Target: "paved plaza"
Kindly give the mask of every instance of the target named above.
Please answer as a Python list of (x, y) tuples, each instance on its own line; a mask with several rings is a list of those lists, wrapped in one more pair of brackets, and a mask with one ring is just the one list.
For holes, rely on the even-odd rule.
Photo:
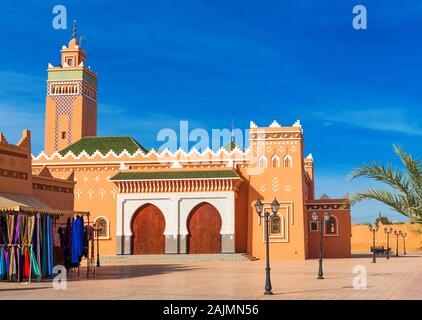
[[(32, 284), (0, 282), (0, 299), (160, 299), (203, 299), (207, 300), (220, 299), (422, 299), (422, 253), (409, 253), (408, 255), (387, 260), (383, 257), (378, 259), (376, 264), (372, 263), (370, 255), (362, 255), (347, 259), (328, 259), (324, 261), (325, 280), (317, 280), (318, 260), (294, 261), (272, 261), (271, 272), (274, 296), (263, 296), (265, 261), (173, 261), (164, 259), (160, 262), (134, 265), (122, 263), (118, 265), (107, 265), (107, 260), (97, 271), (95, 279), (86, 279), (85, 269), (81, 269), (79, 278), (75, 272), (70, 274), (66, 289), (53, 289), (51, 281), (33, 282)], [(359, 274), (353, 274), (353, 268), (360, 265), (367, 269), (367, 289), (353, 289), (353, 279)]]

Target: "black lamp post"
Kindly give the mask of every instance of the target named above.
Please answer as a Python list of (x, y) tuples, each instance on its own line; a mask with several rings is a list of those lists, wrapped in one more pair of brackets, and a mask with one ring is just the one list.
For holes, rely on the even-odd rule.
[(402, 233), (403, 241), (403, 246), (404, 252), (403, 250), (404, 255), (408, 254), (406, 252), (405, 239), (407, 235), (407, 233), (405, 232)]
[(317, 223), (319, 223), (320, 235), (319, 257), (319, 268), (318, 275), (317, 279), (324, 279), (323, 274), (323, 229), (324, 223), (328, 221), (330, 219), (330, 215), (327, 211), (324, 215), (324, 219), (318, 220), (318, 216), (317, 212), (313, 212), (312, 216), (312, 220)]
[(384, 229), (384, 231), (387, 235), (387, 259), (389, 259), (390, 255), (389, 241), (389, 237), (390, 235), (393, 231), (393, 229), (392, 228), (388, 229), (386, 226)]
[(262, 218), (264, 215), (265, 221), (265, 226), (266, 232), (265, 236), (266, 242), (266, 277), (265, 290), (264, 295), (273, 295), (270, 276), (269, 249), (269, 222), (270, 218), (276, 216), (280, 206), (279, 202), (275, 199), (272, 201), (271, 206), (272, 214), (267, 211), (265, 211), (263, 215), (264, 208), (263, 207), (263, 203), (258, 199), (255, 204), (255, 208), (259, 217)]
[(400, 256), (399, 255), (398, 253), (399, 237), (402, 233), (401, 231), (394, 231), (394, 235), (396, 235), (396, 257)]
[(369, 229), (372, 233), (373, 231), (373, 244), (372, 248), (373, 254), (373, 263), (376, 263), (376, 258), (375, 241), (375, 233), (379, 230), (379, 226), (378, 223), (374, 223), (376, 224), (371, 224), (369, 225)]
[(100, 235), (102, 231), (102, 227), (98, 222), (96, 227), (95, 231), (96, 229), (97, 241), (97, 261), (96, 263), (97, 267), (100, 267), (100, 263), (99, 246), (99, 235)]

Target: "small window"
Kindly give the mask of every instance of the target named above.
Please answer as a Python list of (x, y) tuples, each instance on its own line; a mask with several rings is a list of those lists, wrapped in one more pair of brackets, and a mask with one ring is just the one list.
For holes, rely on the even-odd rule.
[(318, 222), (316, 221), (311, 221), (310, 224), (310, 231), (313, 232), (318, 231)]
[(271, 233), (281, 233), (281, 221), (280, 216), (276, 216), (271, 218)]
[(107, 238), (109, 234), (108, 231), (108, 222), (105, 217), (100, 217), (95, 221), (95, 225), (98, 231), (97, 234), (99, 238)]
[(331, 216), (327, 222), (326, 223), (326, 234), (337, 234), (337, 221), (335, 217)]
[(61, 134), (61, 138), (64, 139), (66, 139), (66, 133), (64, 130)]

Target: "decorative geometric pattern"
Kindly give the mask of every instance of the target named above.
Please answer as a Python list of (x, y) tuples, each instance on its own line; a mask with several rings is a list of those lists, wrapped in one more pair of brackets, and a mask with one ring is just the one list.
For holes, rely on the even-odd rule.
[(59, 119), (61, 115), (69, 115), (69, 130), (67, 138), (68, 138), (68, 143), (70, 146), (72, 139), (72, 120), (73, 114), (72, 110), (73, 108), (73, 104), (77, 96), (63, 95), (59, 95), (50, 97), (55, 101), (56, 105), (56, 113), (55, 136), (55, 149), (58, 150), (59, 132)]
[(0, 176), (5, 177), (19, 179), (27, 180), (28, 178), (28, 176), (26, 172), (17, 171), (2, 169), (0, 169)]
[(277, 177), (273, 177), (272, 182), (272, 188), (274, 192), (277, 192), (279, 188), (279, 178)]
[(70, 188), (64, 188), (55, 186), (47, 185), (43, 184), (33, 183), (33, 189), (39, 189), (51, 191), (55, 192), (72, 193), (73, 193), (73, 190)]

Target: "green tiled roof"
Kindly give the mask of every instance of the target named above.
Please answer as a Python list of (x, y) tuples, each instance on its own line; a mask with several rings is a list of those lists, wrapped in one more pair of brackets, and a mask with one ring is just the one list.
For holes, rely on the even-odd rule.
[(83, 150), (91, 156), (96, 150), (100, 151), (104, 155), (112, 149), (116, 154), (120, 154), (125, 149), (131, 154), (135, 153), (136, 151), (140, 149), (145, 152), (147, 152), (147, 150), (133, 138), (128, 136), (122, 136), (118, 137), (85, 137), (76, 142), (64, 149), (59, 152), (62, 156), (66, 155), (71, 150), (75, 155), (79, 155)]
[(59, 68), (61, 69), (50, 69), (48, 72), (48, 80), (55, 80), (53, 81), (62, 80), (84, 80), (91, 84), (91, 85), (96, 86), (97, 84), (97, 79), (85, 69), (78, 69), (76, 70), (72, 69), (68, 70)]
[(201, 179), (224, 178), (237, 178), (240, 176), (233, 170), (211, 170), (209, 171), (159, 171), (137, 172), (120, 172), (116, 175), (110, 179), (115, 181), (122, 180), (153, 180), (176, 179)]

